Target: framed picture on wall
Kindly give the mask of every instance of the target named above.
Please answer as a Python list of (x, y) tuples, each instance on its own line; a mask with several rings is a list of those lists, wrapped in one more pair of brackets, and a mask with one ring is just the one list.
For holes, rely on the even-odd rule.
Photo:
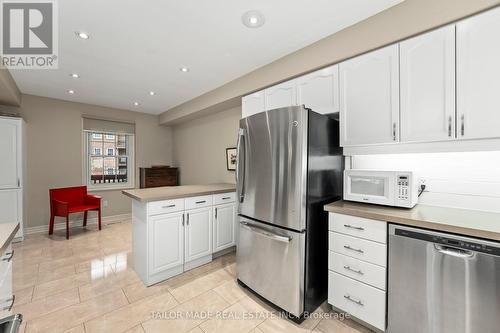
[(226, 148), (226, 154), (227, 170), (230, 171), (234, 171), (236, 170), (237, 152), (237, 148)]

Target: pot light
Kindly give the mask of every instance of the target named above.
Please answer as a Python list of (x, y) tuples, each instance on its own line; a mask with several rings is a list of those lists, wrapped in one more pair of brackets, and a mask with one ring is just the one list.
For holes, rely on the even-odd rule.
[(76, 36), (82, 39), (85, 39), (86, 40), (90, 38), (89, 34), (84, 32), (75, 32)]
[(140, 103), (136, 101), (132, 104), (134, 104), (134, 106), (139, 106), (140, 104)]
[(150, 96), (154, 96), (156, 93), (154, 91), (150, 91), (149, 94)]
[(76, 73), (71, 73), (70, 75), (71, 77), (76, 79), (80, 78), (80, 75)]
[(186, 67), (182, 67), (181, 66), (180, 71), (186, 73), (190, 71), (190, 69)]
[(68, 90), (66, 91), (70, 94), (74, 94), (76, 92), (73, 90)]
[(265, 21), (265, 17), (264, 16), (260, 11), (253, 10), (247, 12), (242, 15), (242, 23), (246, 26), (250, 28), (258, 28), (264, 25)]

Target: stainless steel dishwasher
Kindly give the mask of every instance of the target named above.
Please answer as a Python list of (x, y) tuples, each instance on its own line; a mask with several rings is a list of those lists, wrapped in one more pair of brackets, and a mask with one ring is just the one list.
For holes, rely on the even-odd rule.
[(390, 225), (389, 230), (388, 317), (388, 333), (498, 333), (500, 329), (500, 243), (407, 227)]

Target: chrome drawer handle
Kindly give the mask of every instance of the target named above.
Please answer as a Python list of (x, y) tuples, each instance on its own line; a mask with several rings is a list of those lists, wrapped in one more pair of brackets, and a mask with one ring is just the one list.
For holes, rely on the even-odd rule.
[(366, 228), (360, 227), (358, 227), (347, 224), (344, 224), (344, 227), (357, 230), (364, 231), (365, 229)]
[(173, 205), (162, 206), (163, 209), (170, 208), (172, 208), (176, 206), (175, 204), (171, 204)]
[(13, 250), (10, 252), (5, 254), (9, 256), (1, 259), (4, 261), (10, 262), (12, 259), (14, 255), (14, 250)]
[(345, 268), (345, 269), (358, 274), (363, 275), (365, 274), (360, 270), (356, 270), (347, 265), (343, 267)]
[(207, 203), (206, 202), (206, 200), (202, 200), (204, 201), (200, 201), (194, 202), (197, 204)]
[(2, 308), (2, 311), (6, 311), (4, 310), (10, 311), (12, 310), (15, 300), (15, 295), (12, 296), (12, 297), (6, 300), (5, 301), (5, 302), (9, 302), (9, 301), (11, 302), (9, 306), (6, 306)]
[(363, 250), (359, 249), (352, 248), (352, 247), (348, 245), (344, 245), (344, 248), (349, 250), (357, 252), (363, 254), (364, 252)]
[(364, 303), (360, 300), (353, 299), (352, 297), (348, 295), (344, 295), (344, 298), (348, 300), (361, 306), (364, 306)]

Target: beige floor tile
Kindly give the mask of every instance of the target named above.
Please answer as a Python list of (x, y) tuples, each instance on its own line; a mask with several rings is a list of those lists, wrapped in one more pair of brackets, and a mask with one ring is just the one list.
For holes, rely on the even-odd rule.
[(78, 291), (76, 288), (55, 295), (39, 299), (32, 302), (14, 307), (13, 312), (16, 313), (21, 313), (23, 316), (25, 321), (29, 321), (33, 319), (44, 315), (64, 308), (71, 305), (79, 303), (79, 298)]
[(21, 262), (17, 261), (14, 260), (12, 267), (13, 269), (13, 276), (29, 275), (34, 276), (32, 275), (38, 276), (39, 264), (32, 264), (26, 265)]
[(79, 290), (80, 292), (81, 302), (103, 294), (111, 290), (124, 287), (137, 282), (141, 282), (139, 278), (135, 272), (131, 270), (126, 270), (128, 271), (121, 272), (93, 282), (92, 283), (80, 286)]
[(54, 332), (60, 332), (79, 325), (96, 317), (112, 311), (125, 305), (128, 304), (125, 296), (121, 290), (118, 290), (92, 299), (88, 301), (76, 304), (63, 309), (38, 318), (28, 322), (26, 329), (26, 333), (37, 332), (45, 333)]
[(122, 332), (132, 328), (152, 318), (152, 312), (165, 312), (179, 304), (177, 302), (170, 293), (162, 293), (161, 295), (150, 297), (128, 305), (87, 322), (85, 326), (86, 333), (101, 332), (113, 333), (114, 332)]
[(245, 298), (234, 304), (220, 313), (216, 317), (202, 323), (199, 327), (206, 333), (240, 333), (238, 332), (244, 333), (248, 332), (264, 321), (268, 317), (269, 313), (268, 311), (250, 298), (246, 296)]
[(369, 333), (372, 331), (369, 329), (364, 327), (357, 323), (353, 321), (348, 319), (342, 320), (341, 320), (334, 317), (322, 319), (319, 323), (315, 328), (315, 330), (324, 333)]
[(233, 304), (237, 302), (248, 295), (248, 292), (242, 287), (234, 280), (230, 280), (213, 289), (222, 297), (230, 304)]
[(84, 273), (75, 274), (72, 276), (70, 276), (56, 280), (49, 281), (35, 286), (33, 295), (33, 299), (36, 299), (59, 293), (69, 289), (78, 288), (79, 286), (87, 284), (91, 282), (91, 276), (86, 272), (82, 272)]
[(14, 306), (18, 306), (27, 303), (31, 302), (33, 294), (34, 287), (29, 287), (27, 288), (21, 289), (16, 291), (15, 294), (15, 301)]
[(143, 333), (145, 332), (141, 325), (139, 325), (132, 328), (133, 329), (128, 330), (125, 332), (123, 333)]
[(175, 289), (187, 284), (197, 279), (198, 277), (194, 275), (189, 272), (185, 272), (185, 273), (175, 276), (165, 281), (166, 282), (164, 283), (168, 285), (170, 289)]
[(165, 283), (161, 283), (148, 287), (146, 287), (142, 281), (141, 281), (128, 285), (122, 288), (129, 302), (132, 303), (137, 301), (146, 297), (157, 295), (169, 291), (169, 286)]
[[(193, 329), (206, 320), (209, 313), (215, 313), (222, 310), (230, 305), (212, 290), (207, 292), (192, 299), (185, 303), (181, 304), (170, 310), (167, 314), (172, 314), (172, 317), (162, 318), (153, 318), (143, 323), (142, 326), (147, 333), (158, 332), (170, 332), (183, 333)], [(194, 314), (194, 316), (190, 316), (190, 314)]]
[(83, 324), (77, 326), (72, 328), (65, 331), (63, 332), (66, 333), (85, 333), (84, 327)]
[(206, 275), (203, 275), (188, 283), (180, 287), (171, 290), (172, 295), (181, 303), (185, 302), (192, 298), (197, 296), (222, 284), (227, 281), (232, 280), (232, 276), (223, 269), (219, 269)]
[(13, 274), (13, 290), (16, 291), (30, 287), (35, 286), (37, 282), (37, 274), (33, 275), (27, 274), (21, 274), (23, 275), (18, 275), (14, 276)]
[(63, 266), (55, 269), (51, 271), (40, 272), (38, 275), (37, 284), (39, 284), (47, 282), (54, 280), (56, 280), (70, 276), (72, 276), (76, 274), (75, 267), (74, 265), (71, 265), (67, 266)]
[(69, 257), (73, 256), (73, 250), (72, 248), (68, 248), (64, 246), (59, 246), (61, 247), (55, 247), (43, 248), (41, 256), (43, 257), (43, 261), (48, 261), (60, 259)]

